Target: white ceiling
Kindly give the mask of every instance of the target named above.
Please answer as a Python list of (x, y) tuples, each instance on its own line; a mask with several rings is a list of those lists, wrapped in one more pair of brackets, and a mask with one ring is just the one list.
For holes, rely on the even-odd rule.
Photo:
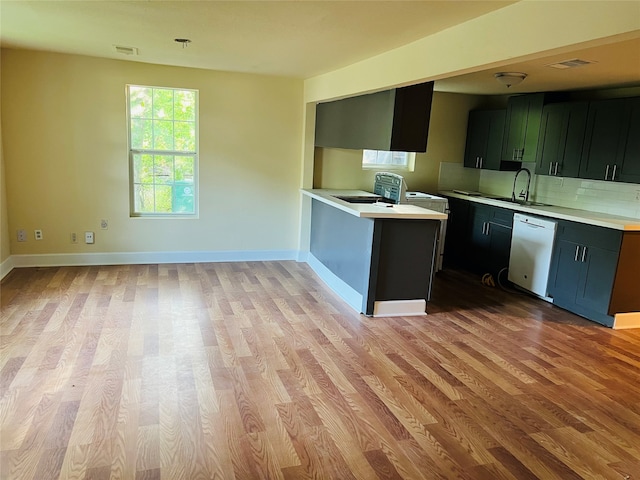
[[(41, 50), (152, 63), (209, 69), (307, 78), (343, 67), (515, 3), (511, 1), (454, 0), (438, 1), (176, 1), (62, 1), (0, 0), (0, 40), (2, 47)], [(493, 80), (494, 71), (524, 71), (530, 75), (521, 86), (511, 88), (513, 92), (640, 85), (640, 38), (568, 53), (547, 59), (536, 59), (436, 82), (436, 90), (468, 93), (505, 94), (505, 88)], [(598, 63), (570, 70), (554, 70), (543, 65), (576, 57)], [(138, 56), (126, 56), (116, 52), (114, 45), (138, 48)], [(186, 49), (174, 42), (174, 38), (190, 38), (192, 42)]]

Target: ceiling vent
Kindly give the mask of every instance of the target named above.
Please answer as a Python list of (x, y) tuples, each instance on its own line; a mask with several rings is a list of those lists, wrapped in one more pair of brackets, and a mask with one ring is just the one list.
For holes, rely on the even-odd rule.
[(114, 45), (115, 51), (118, 53), (125, 55), (138, 55), (138, 49), (134, 47), (131, 47)]
[(593, 61), (583, 60), (575, 58), (576, 59), (565, 60), (565, 61), (549, 64), (546, 65), (546, 66), (558, 69), (565, 69), (578, 67), (590, 64), (597, 63)]

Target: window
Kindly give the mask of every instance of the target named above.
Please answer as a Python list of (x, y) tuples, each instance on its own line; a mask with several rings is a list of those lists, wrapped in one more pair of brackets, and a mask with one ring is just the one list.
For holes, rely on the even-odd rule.
[(127, 112), (129, 127), (129, 145), (131, 192), (131, 216), (174, 215), (195, 215), (197, 206), (198, 113), (198, 92), (194, 90), (127, 85)]
[(363, 169), (405, 170), (413, 171), (415, 162), (415, 152), (396, 152), (388, 151), (364, 150), (362, 164)]

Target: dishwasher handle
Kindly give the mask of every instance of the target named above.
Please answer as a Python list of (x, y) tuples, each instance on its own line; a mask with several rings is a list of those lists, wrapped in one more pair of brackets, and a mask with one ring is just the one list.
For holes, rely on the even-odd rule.
[(527, 226), (533, 228), (547, 228), (543, 225), (541, 225), (534, 223), (533, 223), (526, 221), (522, 221), (522, 219), (519, 223), (525, 226)]

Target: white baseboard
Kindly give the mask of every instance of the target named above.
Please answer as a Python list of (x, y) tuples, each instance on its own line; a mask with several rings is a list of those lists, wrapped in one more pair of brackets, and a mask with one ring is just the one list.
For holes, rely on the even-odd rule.
[(0, 264), (0, 280), (1, 280), (9, 273), (13, 270), (14, 266), (14, 261), (13, 256), (10, 256), (1, 263)]
[(374, 302), (374, 308), (373, 317), (384, 317), (407, 316), (423, 316), (427, 315), (426, 310), (426, 299), (415, 299), (413, 300), (404, 300), (378, 301)]
[(640, 312), (629, 312), (627, 313), (621, 313), (615, 314), (614, 319), (614, 323), (612, 328), (617, 330), (620, 329), (625, 329), (640, 328)]
[(144, 264), (179, 263), (237, 262), (242, 261), (265, 261), (296, 260), (298, 256), (297, 250), (270, 250), (268, 251), (241, 251), (153, 252), (109, 252), (99, 253), (12, 255), (0, 265), (0, 272), (4, 278), (13, 268), (30, 267), (105, 265)]
[(315, 257), (312, 253), (308, 253), (307, 260), (308, 264), (320, 278), (330, 288), (346, 302), (350, 306), (355, 310), (362, 313), (363, 307), (363, 296), (341, 279), (338, 277)]

